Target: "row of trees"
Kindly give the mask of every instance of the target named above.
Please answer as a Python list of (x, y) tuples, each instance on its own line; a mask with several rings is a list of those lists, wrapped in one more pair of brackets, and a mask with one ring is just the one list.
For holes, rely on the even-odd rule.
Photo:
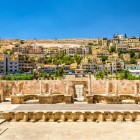
[[(112, 78), (115, 78), (121, 80), (125, 80), (123, 79), (128, 80), (140, 80), (140, 76), (138, 77), (133, 76), (128, 70), (123, 70), (122, 72), (118, 73), (115, 74), (117, 75), (112, 75)], [(103, 79), (107, 77), (109, 75), (107, 73), (100, 71), (96, 74), (95, 78), (96, 76), (96, 79)]]
[(48, 56), (47, 55), (42, 58), (42, 62), (45, 64), (50, 64), (59, 65), (64, 64), (69, 65), (75, 62), (79, 65), (81, 63), (82, 57), (76, 54), (73, 56), (66, 55), (64, 54), (66, 53), (62, 52), (59, 54)]
[(5, 75), (1, 78), (4, 80), (33, 80), (34, 76), (34, 74), (16, 74), (12, 75), (8, 74), (6, 75)]

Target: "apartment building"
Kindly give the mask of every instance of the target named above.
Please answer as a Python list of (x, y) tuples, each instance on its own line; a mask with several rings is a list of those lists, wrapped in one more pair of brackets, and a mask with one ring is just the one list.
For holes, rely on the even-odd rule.
[(126, 44), (124, 43), (119, 43), (114, 46), (116, 46), (116, 50), (119, 51), (125, 51), (129, 50), (129, 46), (127, 42)]
[(124, 61), (120, 59), (120, 60), (113, 61), (111, 62), (111, 66), (112, 72), (118, 72), (124, 70)]
[(77, 47), (76, 49), (75, 47), (75, 54), (79, 55), (80, 56), (84, 56), (85, 54), (85, 48), (81, 47)]
[(115, 43), (116, 44), (120, 42), (120, 41), (125, 39), (125, 36), (122, 34), (116, 34), (118, 35), (114, 35), (112, 40), (114, 44)]
[(137, 39), (135, 36), (133, 36), (129, 38), (129, 43), (128, 41), (129, 46), (133, 48), (138, 47), (140, 46), (140, 42), (138, 37)]
[(43, 47), (41, 46), (36, 45), (38, 44), (34, 44), (28, 47), (28, 53), (31, 54), (42, 54), (43, 52)]
[(66, 72), (69, 72), (70, 70), (70, 65), (47, 65), (39, 64), (38, 67), (39, 70), (40, 68), (42, 72), (54, 73), (57, 69), (59, 69), (64, 68), (62, 69)]
[(63, 52), (65, 53), (65, 49), (64, 49), (60, 47), (56, 47), (58, 46), (55, 47), (51, 47), (42, 49), (44, 50), (44, 53), (52, 55), (59, 54)]
[(85, 49), (85, 54), (93, 55), (92, 54), (92, 47), (90, 46), (86, 46)]
[(89, 54), (91, 55), (92, 53), (92, 47), (88, 46), (84, 47), (70, 47), (66, 48), (66, 54), (68, 54), (70, 56), (74, 56), (76, 54), (80, 56), (83, 56)]
[(13, 73), (19, 71), (19, 64), (18, 57), (16, 56), (11, 56), (8, 54), (1, 54), (0, 57), (0, 73), (5, 73), (3, 74), (9, 73)]
[(76, 51), (75, 52), (75, 47), (69, 47), (67, 48), (66, 49), (66, 54), (70, 56), (74, 56), (74, 55)]
[(110, 54), (108, 50), (98, 50), (96, 54), (98, 58), (99, 57), (104, 56), (109, 56)]
[(84, 55), (82, 59), (81, 63), (90, 63), (88, 62), (92, 63), (94, 58), (92, 55)]
[(29, 52), (29, 47), (27, 46), (19, 46), (21, 47), (16, 47), (12, 48), (12, 51), (15, 53), (28, 54), (29, 53), (28, 50)]
[(85, 70), (89, 70), (93, 72), (96, 67), (96, 65), (91, 63), (84, 63), (86, 64), (81, 64), (81, 69)]
[(20, 70), (24, 71), (25, 72), (32, 72), (35, 66), (30, 60), (28, 56), (26, 55), (18, 55), (19, 69)]

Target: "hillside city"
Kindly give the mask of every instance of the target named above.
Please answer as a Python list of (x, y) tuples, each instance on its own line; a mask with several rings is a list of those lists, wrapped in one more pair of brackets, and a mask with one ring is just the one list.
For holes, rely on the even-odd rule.
[(78, 78), (79, 76), (85, 77), (89, 72), (94, 75), (96, 79), (103, 79), (112, 78), (117, 79), (140, 80), (140, 38), (135, 36), (129, 37), (125, 34), (114, 34), (111, 40), (106, 38), (84, 39), (68, 39), (58, 40), (57, 38), (53, 40), (41, 40), (33, 39), (35, 40), (5, 39), (0, 39), (0, 78), (4, 80), (29, 80), (41, 78), (44, 79), (60, 79), (65, 78), (70, 75)]

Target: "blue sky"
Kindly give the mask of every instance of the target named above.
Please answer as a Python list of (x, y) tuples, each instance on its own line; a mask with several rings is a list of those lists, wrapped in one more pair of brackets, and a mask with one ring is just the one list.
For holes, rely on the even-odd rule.
[(106, 37), (111, 38), (113, 34), (118, 33), (127, 33), (128, 36), (134, 35), (136, 36), (140, 36), (140, 0), (0, 0), (0, 38), (12, 38), (31, 39), (35, 38), (40, 39), (52, 39), (57, 38), (61, 39), (66, 38), (85, 38)]

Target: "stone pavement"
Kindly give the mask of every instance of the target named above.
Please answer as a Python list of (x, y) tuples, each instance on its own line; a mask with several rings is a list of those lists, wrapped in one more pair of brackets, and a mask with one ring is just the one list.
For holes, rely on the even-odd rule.
[[(93, 122), (33, 122), (5, 122), (1, 124), (0, 125), (0, 140), (140, 140), (140, 132), (139, 134), (140, 126), (140, 122), (134, 122), (130, 121), (132, 122), (97, 122), (99, 123)], [(122, 105), (112, 104), (114, 105), (104, 104), (58, 104), (48, 105), (34, 104), (12, 105), (8, 103), (7, 104), (1, 103), (0, 106), (0, 111), (11, 111), (9, 110), (18, 111), (38, 111), (36, 110), (44, 111), (48, 110), (55, 111), (71, 110), (78, 111), (78, 110), (83, 111), (89, 111), (87, 110), (96, 111), (94, 110), (103, 111), (108, 111), (115, 110), (115, 111), (119, 110), (124, 111), (126, 110), (131, 112), (132, 111), (136, 110), (140, 111), (140, 106), (132, 104), (133, 105), (128, 105), (126, 104)]]
[(91, 122), (61, 122), (63, 123), (50, 122), (46, 123), (42, 122), (33, 123), (29, 122), (7, 122), (1, 125), (0, 124), (0, 129), (4, 129), (5, 130), (0, 136), (0, 140), (139, 140), (140, 138), (140, 132), (139, 134), (140, 126), (140, 122), (129, 122), (125, 123), (113, 122), (103, 122), (99, 123)]
[(14, 109), (18, 107), (19, 106), (21, 105), (16, 104), (12, 105), (9, 101), (8, 103), (0, 103), (0, 112), (5, 111), (13, 110)]
[(43, 111), (114, 111), (112, 110), (117, 111), (140, 111), (140, 105), (134, 104), (84, 104), (86, 103), (82, 104), (83, 103), (75, 104), (16, 104), (4, 103), (0, 103), (0, 112), (7, 111), (40, 111), (38, 110)]
[(49, 111), (57, 111), (55, 110), (60, 111), (101, 111), (99, 110), (104, 111), (109, 111), (113, 110), (117, 111), (121, 110), (122, 111), (140, 111), (140, 106), (135, 104), (50, 104), (52, 105), (48, 104), (24, 104), (20, 105), (13, 109), (16, 111), (22, 111), (20, 110), (25, 111), (23, 110), (28, 111), (37, 111), (35, 110), (44, 111), (42, 110)]

